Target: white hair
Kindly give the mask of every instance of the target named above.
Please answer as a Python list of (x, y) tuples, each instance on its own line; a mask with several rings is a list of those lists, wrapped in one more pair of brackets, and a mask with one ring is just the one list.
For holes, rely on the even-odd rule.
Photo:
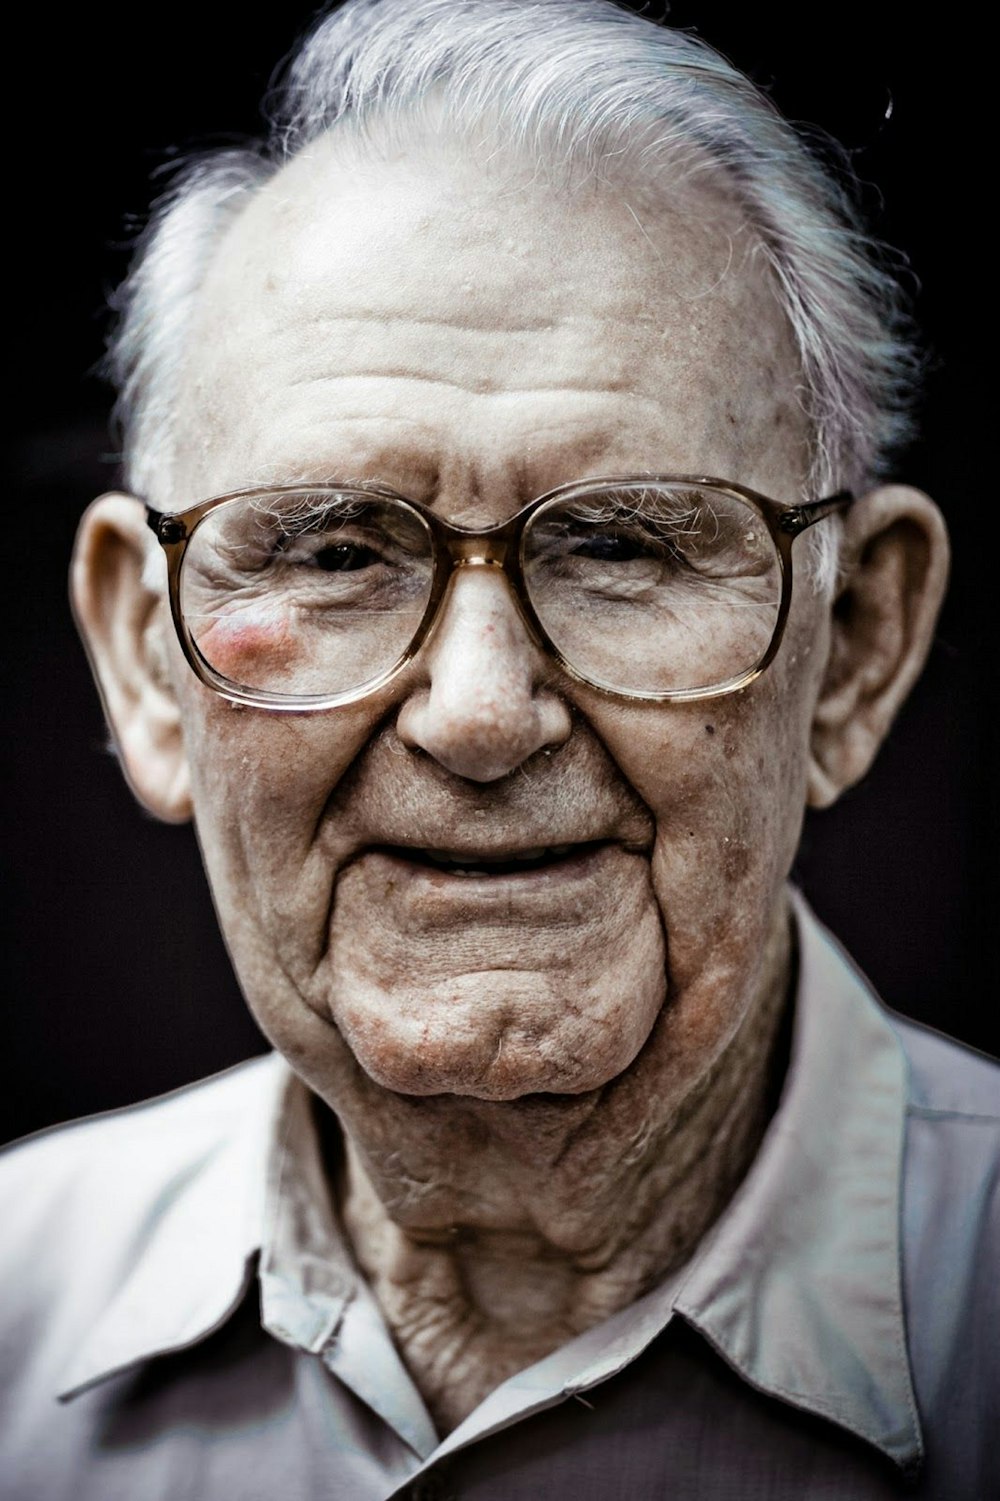
[[(295, 155), (332, 128), (349, 129), (357, 139), (407, 142), (415, 113), (433, 106), (435, 128), (444, 135), (505, 146), (545, 171), (561, 167), (605, 178), (627, 165), (651, 183), (676, 180), (679, 152), (698, 153), (739, 202), (766, 255), (800, 357), (802, 402), (812, 434), (809, 486), (814, 496), (841, 487), (860, 489), (885, 471), (891, 453), (909, 433), (908, 409), (918, 363), (899, 288), (882, 251), (863, 233), (849, 185), (814, 154), (756, 86), (705, 43), (599, 0), (350, 0), (307, 35), (268, 100), (269, 130), (264, 141), (190, 161), (155, 208), (129, 276), (112, 301), (120, 315), (105, 367), (117, 386), (127, 484), (150, 498), (163, 492), (176, 442), (175, 419), (188, 329), (207, 267), (225, 232), (256, 191)], [(817, 527), (821, 575), (831, 578), (836, 533)]]

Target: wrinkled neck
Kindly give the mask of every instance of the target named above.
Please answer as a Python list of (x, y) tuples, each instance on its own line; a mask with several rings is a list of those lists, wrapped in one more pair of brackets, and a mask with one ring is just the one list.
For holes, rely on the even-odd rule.
[[(571, 1111), (560, 1139), (550, 1112), (510, 1104), (469, 1107), (455, 1100), (452, 1132), (443, 1128), (439, 1103), (432, 1112), (435, 1139), (400, 1142), (389, 1158), (381, 1151), (375, 1175), (363, 1142), (347, 1139), (339, 1199), (347, 1234), (412, 1374), (440, 1428), (454, 1427), (500, 1382), (632, 1302), (685, 1262), (728, 1202), (755, 1155), (778, 1094), (787, 1056), (787, 1016), (793, 962), (786, 914), (765, 957), (755, 1000), (716, 1062), (657, 1129), (651, 1129), (611, 1166), (579, 1159), (570, 1148), (587, 1107), (580, 1103)], [(454, 1168), (457, 1153), (465, 1166), (456, 1186)], [(437, 1185), (428, 1169), (437, 1154)]]

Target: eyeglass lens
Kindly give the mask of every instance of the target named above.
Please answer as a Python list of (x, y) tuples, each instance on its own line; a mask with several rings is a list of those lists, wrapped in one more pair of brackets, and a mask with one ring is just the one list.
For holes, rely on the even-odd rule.
[[(768, 528), (754, 506), (724, 491), (688, 485), (632, 483), (591, 489), (581, 487), (538, 508), (522, 534), (520, 563), (526, 591), (539, 622), (565, 661), (584, 678), (614, 691), (657, 694), (719, 685), (755, 667), (769, 647), (781, 609), (781, 562)], [(355, 492), (292, 492), (239, 497), (207, 513), (190, 538), (180, 580), (181, 613), (198, 653), (216, 673), (243, 689), (291, 697), (330, 696), (360, 689), (394, 667), (410, 647), (426, 613), (433, 583), (434, 547), (431, 529), (419, 512), (401, 501)]]
[(765, 522), (753, 507), (732, 494), (703, 487), (635, 484), (556, 500), (536, 513), (524, 544), (523, 571), (528, 592), (543, 628), (565, 660), (586, 679), (613, 690), (655, 694), (719, 685), (755, 667), (769, 647), (779, 617), (782, 587), (780, 558)]

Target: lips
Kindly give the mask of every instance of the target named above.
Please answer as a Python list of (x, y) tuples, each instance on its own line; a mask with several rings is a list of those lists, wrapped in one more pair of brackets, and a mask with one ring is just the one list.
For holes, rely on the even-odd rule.
[(516, 876), (559, 867), (593, 853), (602, 847), (605, 841), (586, 841), (542, 845), (499, 851), (476, 851), (387, 845), (380, 847), (380, 852), (405, 861), (458, 877)]
[(340, 870), (333, 911), (343, 917), (353, 901), (358, 904), (360, 926), (377, 921), (383, 930), (407, 935), (407, 942), (441, 943), (443, 935), (467, 937), (471, 925), (479, 925), (481, 937), (489, 930), (503, 931), (503, 965), (508, 965), (514, 950), (534, 966), (543, 929), (563, 947), (566, 925), (592, 921), (599, 912), (614, 904), (638, 881), (644, 888), (648, 875), (648, 859), (613, 840), (583, 841), (492, 847), (485, 838), (480, 849), (418, 844), (367, 846)]

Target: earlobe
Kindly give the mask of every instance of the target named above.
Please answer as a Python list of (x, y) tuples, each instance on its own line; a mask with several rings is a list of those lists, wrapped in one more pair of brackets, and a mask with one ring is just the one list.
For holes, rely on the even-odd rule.
[(807, 802), (814, 807), (826, 807), (867, 773), (895, 717), (925, 663), (947, 582), (949, 551), (946, 529), (939, 510), (925, 494), (909, 487), (893, 485), (873, 491), (854, 504), (845, 524), (842, 577), (831, 606), (830, 652), (813, 719)]
[(128, 781), (138, 799), (158, 818), (179, 823), (192, 815), (190, 780), (178, 702), (172, 687), (165, 634), (169, 627), (164, 600), (143, 576), (150, 543), (141, 503), (128, 495), (112, 494), (100, 497), (86, 511), (77, 534), (70, 579), (73, 608)]

